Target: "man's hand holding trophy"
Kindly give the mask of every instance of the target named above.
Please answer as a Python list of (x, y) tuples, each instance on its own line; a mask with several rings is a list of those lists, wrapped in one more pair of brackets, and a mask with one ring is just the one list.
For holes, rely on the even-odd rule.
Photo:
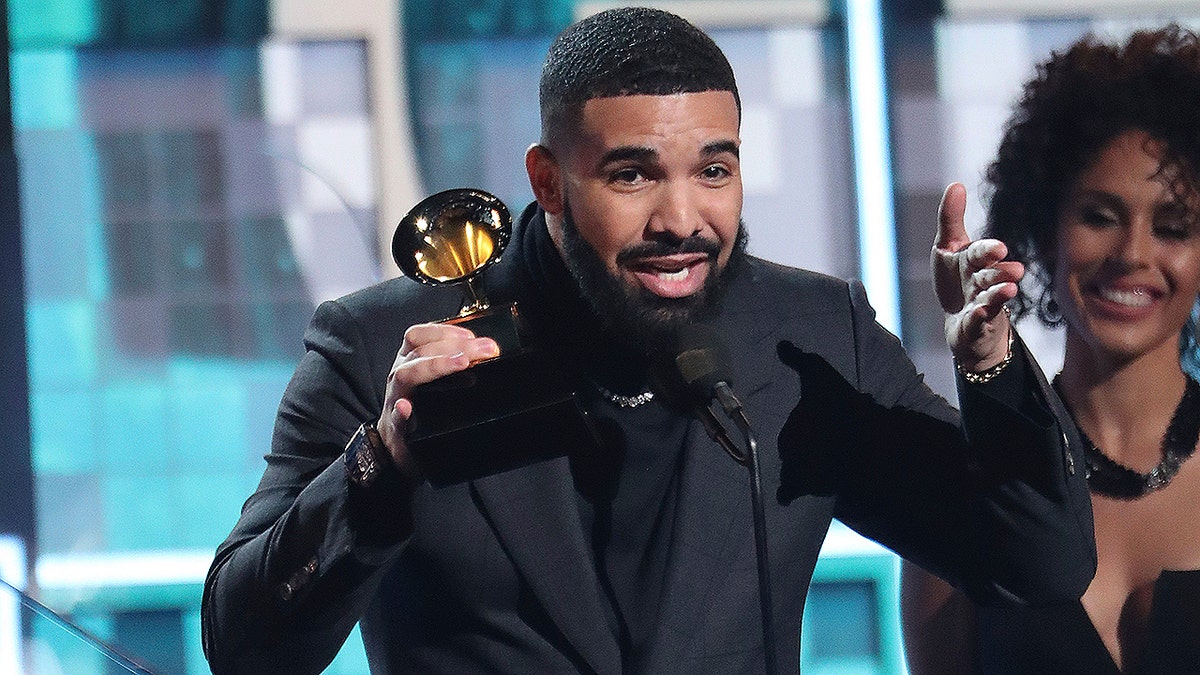
[[(412, 395), (413, 413), (409, 421), (406, 441), (426, 477), (435, 485), (464, 481), (559, 456), (572, 444), (592, 436), (576, 400), (573, 382), (539, 349), (515, 302), (490, 304), (482, 272), (498, 262), (513, 232), (510, 212), (496, 196), (477, 189), (454, 189), (434, 194), (420, 202), (401, 220), (393, 238), (392, 253), (401, 271), (409, 278), (430, 285), (463, 285), (467, 291), (459, 314), (442, 320), (495, 340), (501, 351), (495, 358), (475, 362), (465, 370), (417, 387)], [(528, 436), (527, 429), (539, 429), (536, 438)]]

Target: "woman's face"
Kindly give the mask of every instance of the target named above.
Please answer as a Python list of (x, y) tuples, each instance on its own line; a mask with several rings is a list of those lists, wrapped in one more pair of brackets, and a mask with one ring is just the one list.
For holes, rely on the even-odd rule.
[(1200, 225), (1195, 217), (1200, 204), (1195, 194), (1178, 197), (1168, 187), (1169, 172), (1160, 173), (1161, 146), (1142, 131), (1122, 132), (1100, 151), (1093, 163), (1084, 169), (1068, 193), (1059, 213), (1054, 288), (1055, 298), (1067, 323), (1069, 337), (1080, 339), (1109, 358), (1124, 362), (1160, 348), (1177, 355), (1179, 333), (1200, 291)]

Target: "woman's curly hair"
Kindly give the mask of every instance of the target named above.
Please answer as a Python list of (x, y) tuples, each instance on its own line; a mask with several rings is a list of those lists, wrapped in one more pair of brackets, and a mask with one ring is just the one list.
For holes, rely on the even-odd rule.
[(1089, 35), (1039, 65), (1035, 78), (1028, 82), (1004, 133), (996, 160), (988, 167), (986, 177), (990, 188), (986, 235), (1006, 242), (1011, 258), (1027, 264), (1037, 296), (1033, 297), (1024, 283), (1015, 301), (1018, 317), (1033, 310), (1046, 325), (1057, 325), (1063, 321), (1051, 296), (1059, 209), (1078, 177), (1113, 138), (1128, 130), (1141, 130), (1163, 145), (1164, 158), (1160, 173), (1180, 198), (1197, 190), (1196, 170), (1200, 167), (1200, 35), (1173, 24), (1158, 30), (1136, 32), (1123, 44), (1109, 44)]

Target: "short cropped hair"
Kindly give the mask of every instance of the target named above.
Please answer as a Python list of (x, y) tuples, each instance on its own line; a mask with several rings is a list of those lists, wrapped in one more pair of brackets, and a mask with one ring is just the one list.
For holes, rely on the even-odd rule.
[(1164, 158), (1158, 172), (1185, 205), (1196, 192), (1200, 151), (1200, 37), (1173, 24), (1158, 30), (1135, 32), (1124, 44), (1109, 44), (1089, 35), (1039, 65), (1036, 76), (1027, 85), (1006, 127), (996, 160), (987, 169), (990, 197), (985, 235), (1005, 241), (1013, 258), (1028, 265), (1037, 288), (1032, 292), (1023, 284), (1015, 302), (1018, 316), (1034, 310), (1043, 323), (1055, 326), (1063, 321), (1052, 295), (1059, 213), (1073, 184), (1111, 140), (1125, 131), (1141, 130), (1163, 146)]
[(733, 94), (740, 114), (740, 102), (732, 69), (722, 51), (708, 35), (681, 17), (661, 10), (639, 7), (607, 10), (583, 19), (564, 30), (552, 43), (542, 67), (539, 90), (543, 144), (548, 146), (563, 134), (573, 132), (585, 103), (590, 99), (640, 94), (661, 95), (727, 90)]

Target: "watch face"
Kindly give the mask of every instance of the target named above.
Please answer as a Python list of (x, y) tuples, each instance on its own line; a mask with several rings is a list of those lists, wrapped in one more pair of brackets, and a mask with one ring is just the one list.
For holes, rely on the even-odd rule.
[(360, 447), (356, 457), (356, 462), (361, 480), (365, 483), (374, 478), (377, 467), (374, 457), (374, 451), (369, 441), (363, 443)]
[(363, 486), (369, 485), (374, 479), (378, 471), (377, 449), (371, 429), (364, 424), (356, 433), (349, 445), (345, 459), (349, 480), (353, 483)]

